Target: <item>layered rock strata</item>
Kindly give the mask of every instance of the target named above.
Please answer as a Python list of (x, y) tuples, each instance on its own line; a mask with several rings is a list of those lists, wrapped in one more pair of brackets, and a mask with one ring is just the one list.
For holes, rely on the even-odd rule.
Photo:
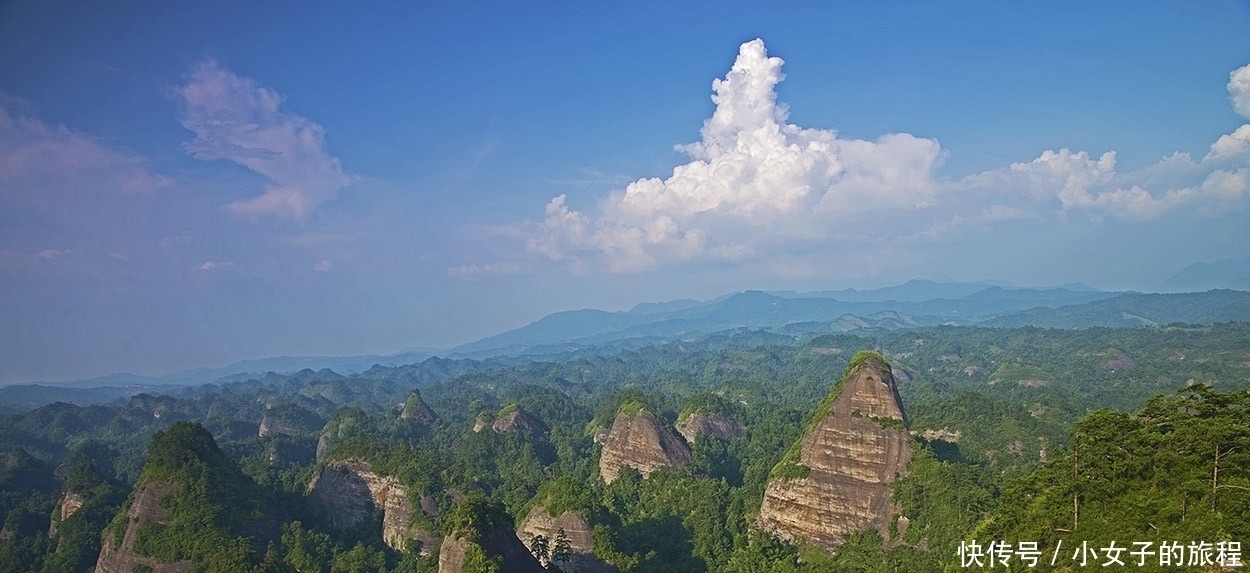
[(689, 447), (678, 435), (644, 408), (630, 415), (624, 412), (618, 413), (605, 441), (600, 459), (600, 473), (606, 483), (614, 481), (623, 467), (633, 467), (645, 477), (662, 467), (675, 466), (693, 461)]
[(540, 436), (544, 434), (545, 430), (542, 423), (521, 409), (517, 408), (502, 414), (492, 425), (492, 429), (498, 433), (507, 433), (511, 432), (524, 433), (533, 436)]
[(831, 551), (840, 545), (847, 534), (875, 528), (884, 539), (889, 539), (888, 524), (894, 512), (891, 483), (904, 474), (912, 455), (912, 441), (906, 429), (906, 420), (888, 364), (875, 353), (863, 360), (856, 361), (829, 397), (817, 413), (810, 428), (774, 471), (766, 490), (757, 524), (785, 540), (801, 540)]
[(402, 551), (410, 538), (419, 542), (421, 553), (426, 554), (438, 541), (437, 537), (424, 529), (410, 524), (414, 511), (405, 487), (392, 476), (380, 476), (372, 471), (367, 463), (354, 461), (337, 461), (329, 463), (309, 486), (310, 496), (325, 509), (333, 526), (339, 529), (348, 529), (379, 511), (382, 516), (382, 538), (390, 547)]
[(677, 430), (685, 438), (688, 443), (693, 444), (699, 435), (709, 435), (722, 440), (727, 440), (741, 435), (744, 429), (741, 424), (734, 420), (726, 418), (716, 413), (693, 413), (677, 424)]
[(263, 416), (258, 428), (258, 436), (263, 437), (276, 434), (292, 435), (295, 430), (285, 425), (266, 412)]
[(84, 503), (85, 499), (82, 494), (74, 491), (66, 491), (63, 495), (61, 501), (58, 505), (50, 522), (48, 537), (56, 537), (58, 524), (64, 521), (70, 517), (80, 509)]

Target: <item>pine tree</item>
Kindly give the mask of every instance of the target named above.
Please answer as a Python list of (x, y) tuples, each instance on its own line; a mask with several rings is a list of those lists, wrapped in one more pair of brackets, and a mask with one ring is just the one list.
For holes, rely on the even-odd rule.
[(551, 550), (550, 557), (550, 562), (566, 562), (572, 553), (571, 544), (564, 529), (560, 528), (557, 533), (554, 543)]
[(544, 567), (548, 564), (550, 556), (550, 547), (547, 538), (540, 534), (532, 538), (530, 545), (530, 551), (540, 562)]

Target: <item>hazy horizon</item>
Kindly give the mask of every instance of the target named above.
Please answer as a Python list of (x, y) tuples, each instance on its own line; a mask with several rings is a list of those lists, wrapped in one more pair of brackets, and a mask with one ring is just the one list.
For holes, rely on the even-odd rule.
[(1058, 4), (1007, 6), (996, 3), (766, 6), (742, 2), (707, 7), (653, 3), (536, 9), (499, 2), (439, 7), (389, 3), (354, 10), (283, 2), (173, 6), (143, 1), (108, 7), (18, 1), (0, 8), (0, 383), (83, 379), (118, 372), (158, 374), (271, 356), (384, 355), (415, 347), (447, 348), (522, 326), (553, 312), (582, 308), (622, 310), (641, 302), (710, 298), (741, 290), (800, 291), (880, 288), (924, 277), (958, 282), (1001, 281), (1024, 287), (1082, 283), (1101, 290), (1150, 292), (1193, 264), (1243, 264), (1250, 250), (1250, 7), (1234, 1), (1175, 6)]

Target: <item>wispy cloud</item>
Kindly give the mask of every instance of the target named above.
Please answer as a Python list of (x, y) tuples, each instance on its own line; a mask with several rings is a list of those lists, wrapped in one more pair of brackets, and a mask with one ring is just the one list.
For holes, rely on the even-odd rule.
[(521, 264), (508, 262), (497, 263), (462, 265), (447, 269), (446, 274), (452, 278), (469, 281), (482, 281), (521, 274), (524, 270)]
[(169, 178), (153, 172), (147, 159), (66, 127), (47, 125), (10, 98), (0, 98), (0, 200), (10, 204), (31, 206), (43, 211), (55, 211), (90, 195), (109, 194), (116, 196), (152, 193), (169, 186), (172, 182)]
[(37, 252), (26, 252), (6, 250), (0, 252), (0, 263), (15, 265), (25, 265), (30, 264), (45, 263), (58, 260), (71, 255), (73, 251), (66, 249), (45, 249)]
[[(937, 141), (900, 132), (869, 140), (839, 138), (835, 130), (806, 128), (788, 123), (788, 108), (775, 99), (783, 60), (768, 56), (761, 39), (743, 43), (728, 75), (712, 83), (715, 112), (703, 125), (699, 142), (677, 146), (691, 161), (675, 167), (670, 177), (637, 179), (589, 209), (574, 208), (563, 193), (547, 202), (544, 220), (521, 225), (529, 252), (582, 269), (589, 262), (611, 273), (628, 273), (687, 263), (764, 261), (791, 252), (836, 249), (847, 240), (860, 243), (952, 234), (971, 226), (991, 226), (1025, 218), (1053, 218), (1060, 222), (1077, 213), (1136, 221), (1154, 220), (1182, 207), (1213, 211), (1239, 206), (1250, 191), (1250, 124), (1220, 138), (1200, 162), (1178, 153), (1143, 171), (1117, 172), (1114, 150), (1094, 157), (1085, 151), (1049, 150), (1034, 159), (952, 181), (936, 175), (946, 155)], [(1234, 106), (1241, 114), (1250, 111), (1250, 69), (1250, 65), (1231, 74), (1228, 89)], [(865, 221), (901, 222), (922, 232), (900, 232), (897, 224), (871, 224)]]
[(198, 270), (207, 272), (234, 267), (235, 263), (232, 261), (207, 260), (197, 267)]
[(546, 178), (546, 182), (551, 185), (584, 187), (607, 186), (617, 186), (624, 185), (630, 182), (632, 178), (622, 174), (606, 174), (595, 168), (584, 167), (575, 170), (577, 174), (558, 178)]
[(324, 128), (301, 116), (282, 110), (282, 96), (249, 78), (240, 77), (210, 60), (202, 62), (191, 72), (189, 80), (175, 90), (181, 109), (180, 119), (183, 126), (195, 134), (195, 138), (184, 145), (195, 158), (206, 160), (226, 159), (242, 165), (271, 181), (263, 194), (249, 199), (235, 201), (226, 206), (229, 211), (248, 217), (271, 216), (282, 218), (304, 219), (320, 205), (331, 199), (353, 179), (343, 170), (339, 160), (325, 151)]

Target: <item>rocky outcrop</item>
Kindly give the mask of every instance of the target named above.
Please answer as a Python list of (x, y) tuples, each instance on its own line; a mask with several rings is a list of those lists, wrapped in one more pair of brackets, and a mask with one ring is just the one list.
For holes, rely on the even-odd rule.
[(875, 353), (856, 356), (844, 377), (821, 405), (803, 437), (775, 468), (766, 490), (757, 523), (762, 528), (786, 540), (802, 540), (830, 551), (839, 546), (846, 535), (861, 530), (876, 529), (884, 539), (889, 540), (888, 526), (894, 512), (891, 498), (893, 481), (905, 473), (912, 454), (912, 441), (906, 429), (906, 420), (888, 364)]
[[(129, 573), (133, 570), (180, 571), (190, 568), (213, 569), (214, 560), (222, 557), (247, 569), (257, 564), (267, 545), (278, 541), (280, 534), (279, 524), (290, 520), (285, 511), (272, 503), (270, 496), (221, 451), (210, 433), (199, 423), (179, 422), (153, 434), (147, 450), (147, 459), (129, 499), (105, 530), (95, 571)], [(87, 495), (88, 500), (80, 512), (89, 511), (96, 488), (92, 488)]]
[(446, 537), (439, 550), (439, 573), (462, 573), (466, 571), (466, 566), (475, 559), (472, 554), (477, 553), (478, 557), (496, 561), (501, 565), (500, 573), (546, 573), (545, 569), (521, 542), (513, 532), (506, 529), (496, 529), (479, 536), (475, 541), (459, 536)]
[(492, 429), (498, 433), (507, 433), (512, 432), (523, 433), (533, 436), (542, 436), (545, 432), (545, 428), (541, 422), (520, 408), (506, 408), (495, 421), (492, 425)]
[(323, 460), (328, 453), (331, 442), (331, 434), (322, 434), (319, 438), (315, 450), (315, 460), (319, 462), (319, 461)]
[(276, 419), (267, 410), (258, 426), (258, 436), (263, 437), (275, 434), (293, 435), (294, 430)]
[(693, 461), (689, 447), (676, 433), (661, 422), (652, 414), (644, 408), (635, 410), (631, 413), (624, 411), (619, 412), (605, 441), (600, 459), (600, 473), (606, 483), (614, 481), (623, 467), (631, 467), (637, 470), (645, 477), (662, 467), (675, 466)]
[(323, 426), (318, 436), (318, 441), (315, 452), (315, 458), (318, 462), (324, 460), (333, 446), (359, 432), (364, 425), (363, 420), (368, 417), (364, 412), (355, 408), (345, 407), (337, 410)]
[(355, 461), (337, 461), (329, 463), (309, 486), (309, 494), (315, 502), (325, 509), (333, 526), (339, 529), (348, 529), (378, 513), (382, 515), (382, 538), (389, 546), (402, 551), (410, 538), (420, 543), (420, 551), (425, 555), (438, 541), (438, 537), (420, 527), (412, 525), (413, 509), (406, 488), (392, 476), (381, 476), (371, 471), (367, 463)]
[(58, 524), (64, 521), (70, 517), (81, 508), (85, 502), (85, 498), (81, 493), (74, 491), (66, 491), (56, 509), (50, 521), (48, 536), (52, 538), (56, 536)]
[(401, 419), (414, 421), (431, 427), (437, 420), (437, 416), (433, 410), (424, 402), (419, 391), (414, 389), (405, 401), (400, 415)]
[(524, 546), (532, 548), (534, 539), (540, 535), (548, 541), (549, 546), (554, 546), (555, 541), (562, 530), (569, 544), (571, 554), (566, 561), (557, 562), (557, 566), (563, 571), (570, 573), (615, 573), (617, 569), (595, 557), (593, 553), (592, 527), (582, 515), (573, 511), (565, 511), (558, 517), (552, 517), (544, 507), (533, 507), (519, 525), (516, 534)]
[(134, 548), (140, 527), (146, 523), (151, 522), (163, 525), (168, 525), (166, 518), (170, 511), (160, 506), (160, 500), (179, 486), (170, 482), (148, 482), (140, 485), (134, 495), (125, 516), (125, 529), (120, 539), (106, 534), (102, 542), (101, 552), (95, 567), (96, 573), (130, 573), (143, 565), (154, 573), (178, 573), (189, 570), (193, 564), (189, 561), (182, 561), (166, 564), (158, 563), (153, 559), (135, 554)]
[(685, 438), (688, 443), (693, 444), (699, 435), (709, 435), (722, 440), (727, 440), (741, 435), (743, 431), (742, 425), (738, 422), (715, 413), (693, 413), (677, 424), (677, 430)]

